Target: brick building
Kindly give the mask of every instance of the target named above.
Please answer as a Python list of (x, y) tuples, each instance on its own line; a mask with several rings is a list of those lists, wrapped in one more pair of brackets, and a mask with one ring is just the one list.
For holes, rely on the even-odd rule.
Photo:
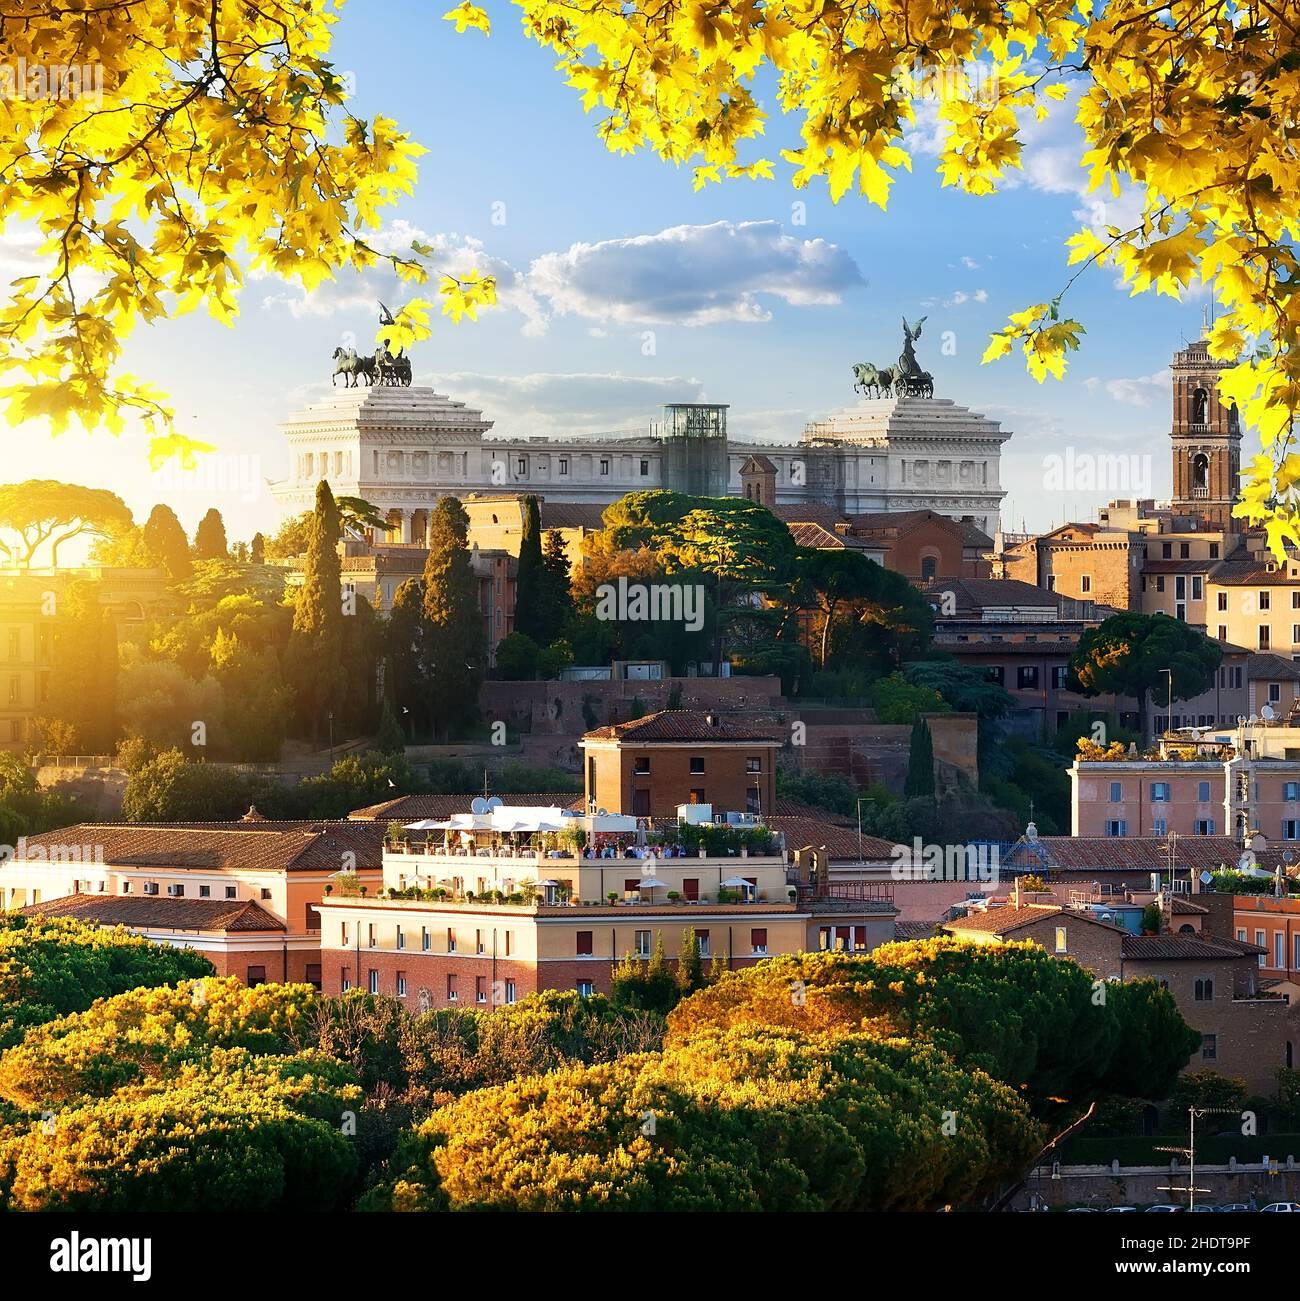
[(674, 816), (680, 804), (695, 803), (759, 814), (774, 808), (776, 754), (787, 736), (777, 725), (754, 723), (725, 714), (690, 710), (664, 710), (635, 720), (588, 731), (579, 742), (584, 755), (585, 800), (588, 809), (655, 818)]
[(1185, 1021), (1202, 1035), (1201, 1046), (1184, 1069), (1209, 1071), (1244, 1079), (1249, 1093), (1271, 1092), (1276, 1086), (1276, 1071), (1289, 1063), (1290, 1022), (1288, 1002), (1259, 989), (1259, 946), (1222, 935), (1177, 933), (1138, 935), (1080, 909), (1040, 904), (991, 909), (943, 923), (942, 930), (972, 942), (1031, 941), (1057, 957), (1072, 960), (1104, 980), (1153, 979), (1171, 992)]

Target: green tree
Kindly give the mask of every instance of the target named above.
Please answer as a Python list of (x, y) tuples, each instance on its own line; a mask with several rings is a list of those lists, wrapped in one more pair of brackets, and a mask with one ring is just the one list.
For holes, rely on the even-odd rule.
[(142, 531), (143, 542), (153, 564), (165, 569), (173, 581), (188, 579), (192, 573), (193, 567), (189, 544), (184, 529), (174, 511), (167, 505), (160, 503), (153, 507)]
[(693, 926), (683, 930), (681, 952), (678, 963), (677, 974), (678, 983), (683, 992), (689, 994), (704, 986), (705, 980), (699, 938)]
[(894, 673), (873, 683), (870, 696), (872, 709), (880, 723), (896, 725), (913, 722), (921, 713), (947, 713), (952, 708), (933, 687), (908, 681), (902, 673)]
[(295, 601), (292, 630), (288, 645), (287, 670), (300, 705), (300, 721), (314, 743), (318, 742), (326, 715), (339, 709), (346, 669), (343, 660), (343, 620), (339, 555), (340, 525), (338, 513), (328, 482), (322, 479), (318, 485), (302, 585)]
[(133, 523), (131, 513), (119, 496), (107, 490), (49, 480), (30, 480), (25, 482), (0, 485), (0, 532), (9, 534), (8, 541), (0, 541), (0, 550), (12, 564), (29, 568), (47, 543), (50, 549), (49, 564), (57, 568), (59, 547), (77, 536), (88, 535), (103, 538), (131, 527)]
[(428, 693), (426, 697), (433, 733), (444, 740), (469, 726), (478, 716), (477, 696), (484, 674), (486, 647), (476, 579), (472, 571), (467, 542), (468, 518), (459, 500), (447, 496), (438, 503), (430, 518), (429, 551), (423, 581), (423, 613), (427, 628)]
[(524, 497), (522, 503), (523, 517), (517, 573), (515, 627), (516, 632), (528, 636), (535, 645), (549, 640), (544, 607), (544, 564), (538, 498), (530, 494)]
[(573, 615), (574, 607), (570, 583), (570, 566), (563, 535), (559, 530), (552, 529), (545, 535), (539, 608), (540, 643), (545, 646), (559, 638)]
[[(1161, 613), (1149, 614), (1126, 610), (1083, 632), (1069, 663), (1067, 687), (1088, 696), (1111, 693), (1137, 698), (1140, 733), (1145, 741), (1147, 734), (1148, 695), (1167, 683), (1166, 670), (1172, 674), (1172, 699), (1190, 699), (1209, 688), (1222, 658), (1222, 646), (1188, 623)], [(1167, 684), (1162, 695), (1166, 709), (1171, 703)]]
[(225, 821), (240, 818), (257, 796), (257, 790), (245, 777), (223, 766), (192, 762), (179, 749), (169, 749), (142, 764), (129, 776), (123, 798), (123, 818), (133, 822)]
[(250, 545), (250, 564), (261, 565), (266, 562), (266, 538), (260, 531), (253, 535)]
[(228, 558), (228, 544), (224, 521), (219, 511), (214, 506), (206, 512), (200, 521), (194, 538), (193, 553), (197, 560), (219, 560)]
[(272, 648), (257, 650), (243, 642), (238, 636), (219, 628), (211, 649), (213, 677), (220, 684), (223, 699), (222, 728), (213, 739), (221, 752), (242, 761), (278, 761), (285, 738), (293, 695), (283, 680), (278, 656)]
[(507, 681), (532, 680), (536, 675), (540, 651), (534, 639), (523, 632), (516, 630), (506, 635), (496, 647), (496, 675)]
[(919, 717), (912, 726), (908, 766), (904, 791), (905, 797), (910, 799), (935, 795), (935, 786), (934, 756), (932, 736), (927, 722)]

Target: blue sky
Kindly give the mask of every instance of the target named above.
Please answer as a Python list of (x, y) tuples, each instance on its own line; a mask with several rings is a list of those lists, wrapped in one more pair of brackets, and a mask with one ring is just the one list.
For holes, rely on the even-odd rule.
[[(859, 360), (890, 362), (899, 354), (900, 315), (929, 317), (918, 351), (942, 395), (998, 418), (1014, 435), (1003, 451), (1004, 527), (1039, 529), (1082, 516), (1124, 490), (1065, 493), (1044, 488), (1044, 457), (1118, 453), (1146, 455), (1136, 484), (1146, 495), (1167, 496), (1169, 403), (1163, 373), (1173, 351), (1200, 328), (1202, 302), (1129, 297), (1104, 270), (1083, 278), (1066, 302), (1088, 331), (1063, 383), (1035, 384), (1015, 358), (980, 366), (987, 335), (1013, 311), (1053, 296), (1068, 278), (1063, 242), (1090, 214), (1066, 110), (1033, 131), (1026, 173), (998, 196), (975, 199), (941, 188), (921, 130), (912, 176), (902, 174), (885, 213), (854, 196), (832, 206), (822, 185), (794, 192), (778, 150), (795, 141), (795, 123), (774, 119), (758, 153), (776, 159), (776, 181), (735, 181), (693, 192), (691, 169), (607, 152), (546, 51), (524, 40), (514, 7), (489, 0), (494, 32), (458, 34), (438, 16), (445, 6), (397, 2), (347, 5), (336, 28), (336, 66), (355, 78), (357, 113), (392, 115), (426, 147), (416, 194), (390, 212), (388, 238), (399, 247), (415, 232), (436, 245), (447, 267), (491, 269), (501, 283), (501, 308), (457, 328), (443, 318), (414, 358), (417, 379), (482, 407), (502, 434), (642, 429), (665, 400), (729, 401), (733, 436), (796, 440), (805, 422), (854, 402), (850, 366)], [(275, 422), (329, 386), (330, 352), (349, 331), (368, 349), (376, 297), (401, 298), (389, 279), (347, 277), (312, 296), (272, 280), (249, 281), (233, 331), (198, 315), (143, 330), (128, 345), (128, 368), (165, 386), (175, 398), (180, 429), (218, 444), (225, 459), (209, 476), (231, 487), (191, 491), (149, 479), (141, 437), (21, 436), (14, 443), (9, 475), (76, 478), (118, 490), (142, 518), (154, 500), (168, 499), (190, 527), (215, 500), (235, 537), (275, 526), (277, 511), (263, 484), (287, 469)], [(956, 356), (938, 352), (943, 332), (952, 331)], [(759, 95), (775, 110), (770, 84)]]

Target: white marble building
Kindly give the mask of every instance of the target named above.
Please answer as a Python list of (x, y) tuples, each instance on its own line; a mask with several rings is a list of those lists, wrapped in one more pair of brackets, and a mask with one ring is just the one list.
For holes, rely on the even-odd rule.
[[(326, 477), (336, 493), (362, 496), (390, 516), (392, 541), (422, 542), (429, 508), (444, 495), (532, 491), (550, 501), (605, 505), (630, 491), (670, 487), (691, 491), (690, 485), (674, 481), (686, 462), (673, 454), (657, 423), (643, 436), (592, 435), (569, 438), (496, 438), (482, 412), (426, 387), (363, 387), (339, 391), (290, 417), (280, 425), (290, 452), (290, 474), (272, 489), (286, 516), (310, 508), (318, 480)], [(821, 502), (846, 514), (923, 508), (972, 521), (991, 536), (999, 528), (1001, 444), (1010, 436), (994, 422), (947, 399), (898, 398), (866, 399), (808, 427), (799, 439), (781, 444), (716, 439), (703, 455), (717, 458), (715, 482), (725, 474), (729, 495), (741, 496), (740, 468), (750, 453), (760, 450), (776, 467), (775, 493), (778, 505)], [(725, 406), (701, 409), (726, 432)]]

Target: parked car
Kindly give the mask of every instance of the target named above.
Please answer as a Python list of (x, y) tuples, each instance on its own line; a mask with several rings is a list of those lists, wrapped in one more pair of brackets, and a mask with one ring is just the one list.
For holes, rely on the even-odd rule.
[(1099, 1208), (1088, 1206), (1090, 1207), (1073, 1207), (1067, 1208), (1067, 1213), (1097, 1213)]
[(1261, 1213), (1291, 1213), (1300, 1212), (1300, 1203), (1286, 1201), (1288, 1202), (1278, 1202), (1267, 1205), (1261, 1208)]
[(1172, 1204), (1155, 1204), (1147, 1207), (1146, 1212), (1153, 1212), (1172, 1213), (1181, 1212), (1185, 1209), (1181, 1206)]
[(1251, 1209), (1249, 1205), (1244, 1203), (1221, 1204), (1217, 1209), (1221, 1212), (1249, 1213)]
[(1112, 1206), (1105, 1209), (1109, 1212), (1118, 1213), (1135, 1213), (1138, 1209), (1134, 1206), (1121, 1205), (1123, 1206)]
[(1189, 1209), (1196, 1213), (1213, 1213), (1219, 1210), (1218, 1205), (1208, 1204), (1198, 1204)]

